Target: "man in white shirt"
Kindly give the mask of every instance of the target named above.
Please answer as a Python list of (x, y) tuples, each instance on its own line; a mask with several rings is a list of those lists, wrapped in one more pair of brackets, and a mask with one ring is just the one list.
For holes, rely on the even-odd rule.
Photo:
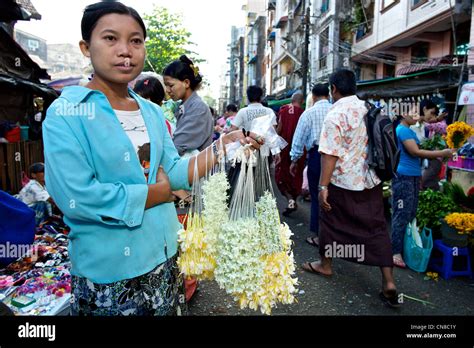
[(251, 125), (253, 120), (260, 117), (268, 115), (273, 115), (274, 118), (273, 125), (277, 126), (276, 117), (274, 111), (271, 109), (262, 105), (263, 89), (257, 86), (249, 86), (247, 89), (247, 96), (249, 101), (249, 105), (241, 109), (237, 114), (233, 120), (232, 123), (231, 131), (240, 129), (251, 130)]
[(36, 212), (36, 224), (38, 225), (48, 217), (53, 215), (52, 212), (52, 205), (53, 201), (45, 187), (44, 170), (44, 163), (35, 163), (29, 168), (31, 180), (27, 183), (16, 197), (18, 199)]

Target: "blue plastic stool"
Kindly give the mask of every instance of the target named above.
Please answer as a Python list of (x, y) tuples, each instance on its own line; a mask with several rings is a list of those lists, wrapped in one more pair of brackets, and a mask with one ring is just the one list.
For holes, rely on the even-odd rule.
[[(460, 248), (452, 247), (446, 245), (440, 240), (434, 240), (433, 251), (436, 250), (440, 251), (443, 255), (442, 258), (433, 258), (430, 262), (430, 268), (438, 272), (441, 276), (443, 278), (447, 280), (453, 277), (460, 276), (466, 276), (473, 277), (471, 266), (471, 262), (469, 252), (467, 247)], [(453, 270), (453, 265), (454, 257), (458, 256), (466, 256), (467, 266), (464, 270)]]

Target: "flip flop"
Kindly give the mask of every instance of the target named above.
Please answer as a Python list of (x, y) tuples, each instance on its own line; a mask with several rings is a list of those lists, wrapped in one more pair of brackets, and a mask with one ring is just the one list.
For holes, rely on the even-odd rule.
[(398, 257), (393, 257), (393, 264), (397, 267), (404, 269), (407, 268), (407, 267), (404, 261)]
[(327, 274), (322, 273), (314, 268), (313, 267), (311, 264), (311, 262), (307, 262), (301, 265), (302, 269), (310, 273), (311, 273), (315, 274), (320, 275), (326, 278), (331, 278), (332, 276), (332, 274), (329, 275)]
[(316, 243), (314, 239), (318, 237), (309, 237), (304, 241), (310, 245), (314, 247), (319, 248), (319, 243)]
[(390, 296), (386, 296), (382, 290), (379, 294), (379, 296), (380, 298), (385, 305), (391, 308), (399, 308), (402, 306), (401, 305), (398, 301), (398, 294), (396, 290), (389, 290), (389, 291), (391, 295)]

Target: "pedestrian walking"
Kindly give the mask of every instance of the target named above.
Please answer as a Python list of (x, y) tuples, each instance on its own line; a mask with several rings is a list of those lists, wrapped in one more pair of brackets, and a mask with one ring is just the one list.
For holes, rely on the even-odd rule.
[(333, 276), (332, 259), (338, 257), (365, 265), (379, 266), (382, 274), (382, 285), (379, 295), (383, 302), (392, 307), (398, 307), (398, 295), (393, 275), (393, 265), (390, 240), (384, 215), (382, 182), (368, 165), (368, 136), (365, 120), (367, 109), (364, 102), (356, 97), (356, 76), (351, 70), (341, 69), (331, 75), (329, 81), (334, 104), (329, 111), (325, 120), (319, 145), (319, 151), (322, 156), (322, 168), (319, 189), (319, 200), (321, 207), (319, 241), (320, 262), (306, 262), (303, 266), (303, 270), (328, 277)]
[[(281, 151), (278, 162), (276, 160), (275, 176), (276, 184), (282, 195), (286, 197), (288, 203), (287, 207), (283, 213), (284, 216), (288, 216), (293, 212), (297, 210), (297, 198), (301, 193), (303, 178), (303, 172), (305, 165), (305, 156), (301, 156), (299, 160), (295, 162), (295, 166), (292, 174), (290, 174), (290, 167), (292, 163), (290, 156), (290, 146), (288, 146)], [(303, 94), (300, 91), (293, 94), (291, 104), (282, 106), (279, 111), (278, 116), (278, 121), (277, 132), (288, 144), (292, 144), (296, 128), (299, 120), (304, 111), (302, 107), (304, 100)]]
[(307, 171), (308, 183), (311, 199), (311, 208), (310, 231), (316, 234), (316, 236), (308, 237), (307, 242), (314, 246), (318, 246), (319, 217), (318, 186), (321, 169), (321, 156), (319, 152), (319, 148), (320, 138), (324, 120), (331, 106), (329, 99), (329, 87), (327, 83), (325, 84), (316, 84), (312, 89), (312, 94), (314, 105), (303, 113), (298, 123), (292, 143), (290, 155), (292, 162), (290, 169), (290, 173), (296, 177), (297, 173), (298, 164), (304, 156), (304, 149), (308, 150), (308, 166)]
[(242, 129), (251, 130), (252, 121), (257, 118), (268, 115), (272, 115), (274, 118), (273, 125), (276, 126), (277, 125), (276, 118), (275, 114), (273, 110), (263, 105), (262, 102), (263, 95), (264, 93), (262, 88), (258, 86), (249, 86), (247, 89), (247, 97), (250, 105), (239, 110), (232, 122), (231, 120), (232, 125), (231, 129), (233, 130)]

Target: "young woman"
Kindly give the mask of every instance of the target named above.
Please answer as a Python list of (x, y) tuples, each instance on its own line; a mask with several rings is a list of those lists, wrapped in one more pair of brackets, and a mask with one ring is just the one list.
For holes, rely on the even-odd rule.
[[(160, 106), (164, 114), (165, 118), (166, 125), (171, 136), (173, 134), (176, 124), (176, 120), (173, 112), (170, 111), (169, 104), (166, 100), (166, 96), (164, 84), (163, 79), (160, 75), (154, 74), (148, 74), (138, 80), (133, 88), (134, 92), (138, 94), (142, 97)], [(173, 104), (174, 102), (170, 100)]]
[(198, 69), (189, 58), (184, 55), (177, 60), (173, 62), (166, 67), (163, 72), (164, 80), (167, 92), (174, 101), (182, 101), (175, 115), (177, 120), (176, 127), (173, 137), (173, 141), (180, 156), (188, 156), (193, 155), (210, 145), (212, 141), (214, 120), (211, 113), (209, 106), (205, 104), (196, 92), (201, 87), (202, 79)]
[[(142, 20), (135, 10), (118, 2), (100, 2), (87, 7), (82, 18), (82, 38), (80, 48), (85, 56), (90, 57), (94, 70), (94, 78), (84, 87), (67, 87), (48, 110), (44, 128), (44, 140), (46, 164), (46, 182), (52, 196), (65, 215), (65, 221), (71, 228), (69, 249), (73, 289), (72, 308), (73, 314), (92, 315), (163, 315), (180, 314), (185, 310), (182, 280), (177, 265), (177, 232), (180, 227), (172, 200), (171, 189), (190, 188), (196, 160), (200, 177), (212, 166), (219, 144), (213, 144), (191, 159), (180, 159), (166, 128), (163, 114), (159, 107), (140, 97), (128, 88), (128, 84), (140, 74), (144, 65), (146, 29)], [(136, 151), (142, 142), (150, 142), (150, 175), (146, 182)], [(119, 113), (124, 117), (135, 117), (136, 125), (148, 135), (137, 138), (118, 121)], [(238, 140), (260, 147), (254, 139), (237, 132), (229, 134), (222, 140), (224, 144)]]
[(401, 121), (396, 130), (398, 142), (398, 146), (401, 150), (400, 160), (397, 171), (397, 176), (392, 179), (392, 205), (393, 209), (392, 222), (392, 241), (393, 261), (395, 265), (402, 268), (406, 267), (402, 256), (403, 242), (405, 232), (408, 225), (416, 216), (420, 186), (421, 168), (421, 159), (425, 158), (430, 159), (440, 157), (450, 157), (454, 154), (455, 150), (447, 149), (440, 151), (433, 151), (421, 150), (419, 147), (420, 141), (415, 133), (410, 127), (416, 124), (419, 120), (420, 116), (413, 116), (406, 115), (398, 117)]

